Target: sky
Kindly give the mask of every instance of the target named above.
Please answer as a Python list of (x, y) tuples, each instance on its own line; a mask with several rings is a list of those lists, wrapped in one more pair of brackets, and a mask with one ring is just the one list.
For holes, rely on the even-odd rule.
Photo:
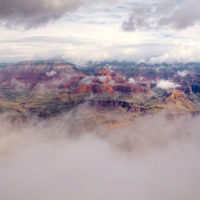
[(94, 0), (0, 0), (0, 62), (17, 62), (25, 60), (56, 59), (63, 59), (70, 62), (80, 63), (117, 60), (118, 61), (128, 61), (154, 63), (160, 63), (165, 62), (169, 63), (178, 62), (196, 62), (200, 61), (200, 42), (199, 38), (200, 32), (200, 0)]

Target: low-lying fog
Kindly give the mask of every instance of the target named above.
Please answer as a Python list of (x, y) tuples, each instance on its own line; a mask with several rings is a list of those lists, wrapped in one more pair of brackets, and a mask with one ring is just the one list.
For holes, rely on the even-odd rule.
[(148, 116), (139, 118), (135, 121), (133, 126), (126, 126), (114, 129), (105, 128), (101, 124), (95, 128), (86, 128), (83, 122), (86, 117), (93, 113), (75, 111), (51, 119), (41, 120), (33, 117), (29, 120), (25, 121), (16, 114), (10, 113), (0, 114), (0, 199), (3, 200), (200, 200), (200, 117), (192, 117), (188, 115), (169, 120), (164, 113), (153, 116)]

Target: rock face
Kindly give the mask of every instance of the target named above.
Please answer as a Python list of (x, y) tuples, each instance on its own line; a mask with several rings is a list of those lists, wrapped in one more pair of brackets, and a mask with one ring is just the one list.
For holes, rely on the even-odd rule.
[[(192, 80), (184, 80), (183, 78), (175, 76), (175, 80), (179, 81), (180, 88), (176, 90), (165, 91), (156, 89), (156, 84), (162, 74), (147, 76), (143, 71), (141, 75), (130, 73), (132, 76), (126, 76), (121, 73), (111, 70), (105, 67), (94, 73), (85, 73), (72, 64), (61, 61), (29, 61), (13, 65), (4, 66), (0, 68), (0, 111), (9, 110), (13, 110), (24, 113), (26, 112), (39, 114), (39, 116), (47, 117), (59, 112), (67, 111), (82, 103), (89, 102), (89, 105), (99, 111), (120, 111), (135, 114), (152, 113), (157, 112), (165, 108), (169, 105), (179, 111), (190, 112), (198, 111), (198, 107), (191, 99), (192, 96), (198, 104), (199, 101), (198, 97), (194, 95), (199, 86), (198, 85), (197, 79), (192, 76)], [(194, 84), (188, 84), (194, 80)]]
[(172, 92), (172, 93), (168, 99), (167, 98), (167, 103), (169, 103), (169, 105), (173, 107), (175, 110), (183, 112), (186, 111), (194, 111), (198, 108), (197, 107), (193, 102), (188, 99), (183, 91), (175, 90), (174, 90), (170, 92)]
[(102, 71), (95, 73), (95, 74), (93, 78), (90, 82), (89, 84), (84, 84), (80, 86), (78, 92), (84, 92), (101, 93), (106, 92), (111, 93), (116, 92), (129, 93), (134, 92), (136, 93), (143, 92), (147, 91), (145, 87), (138, 86), (133, 84), (129, 84), (127, 79), (119, 73), (116, 73), (106, 68), (105, 67)]
[(181, 99), (187, 100), (185, 93), (183, 91), (175, 90), (173, 91), (172, 92), (172, 93), (170, 97), (169, 96), (170, 101), (172, 101), (176, 102), (178, 100), (183, 100)]
[(114, 110), (119, 108), (123, 108), (125, 111), (130, 112), (138, 113), (138, 115), (141, 111), (141, 109), (136, 107), (134, 107), (129, 103), (125, 101), (121, 101), (107, 100), (108, 101), (104, 100), (105, 101), (101, 100), (97, 101), (91, 100), (90, 103), (91, 106), (95, 106), (100, 110)]

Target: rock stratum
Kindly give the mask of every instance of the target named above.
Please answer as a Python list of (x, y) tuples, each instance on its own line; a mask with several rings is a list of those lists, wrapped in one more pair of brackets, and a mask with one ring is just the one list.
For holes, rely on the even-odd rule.
[[(200, 76), (199, 65), (194, 63), (182, 65), (169, 66), (161, 65), (148, 65), (144, 64), (136, 65), (132, 63), (126, 64), (121, 63), (101, 64), (92, 64), (83, 67), (68, 63), (64, 61), (27, 61), (15, 64), (4, 64), (0, 65), (0, 112), (11, 111), (15, 111), (25, 116), (32, 115), (36, 115), (43, 118), (50, 117), (69, 111), (81, 105), (87, 105), (87, 109), (92, 109), (99, 118), (110, 120), (105, 117), (110, 113), (113, 115), (117, 113), (123, 115), (127, 115), (131, 119), (137, 116), (147, 114), (151, 114), (163, 111), (173, 114), (182, 114), (187, 113), (198, 114), (200, 110)], [(117, 126), (113, 120), (110, 123), (111, 126)], [(160, 81), (164, 81), (164, 85), (159, 86)], [(123, 120), (122, 124), (129, 124)]]

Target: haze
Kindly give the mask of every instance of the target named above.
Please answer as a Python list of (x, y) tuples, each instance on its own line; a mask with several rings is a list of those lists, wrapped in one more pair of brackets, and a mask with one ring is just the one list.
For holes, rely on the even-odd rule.
[(59, 117), (39, 122), (37, 118), (33, 118), (27, 122), (20, 121), (20, 117), (13, 121), (18, 114), (13, 113), (1, 115), (0, 170), (0, 195), (1, 199), (14, 200), (23, 200), (27, 199), (34, 200), (46, 199), (51, 200), (57, 199), (61, 200), (68, 199), (78, 200), (87, 199), (110, 199), (124, 199), (149, 200), (158, 199), (187, 200), (189, 199), (198, 200), (200, 196), (199, 187), (200, 181), (200, 174), (199, 170), (200, 164), (198, 157), (200, 152), (199, 145), (199, 117), (183, 116), (172, 121), (166, 117), (165, 113), (158, 114), (153, 117), (144, 117), (137, 119), (136, 126), (119, 128), (111, 130), (100, 125), (88, 131), (85, 127), (81, 127), (81, 122), (87, 114), (84, 107), (80, 107), (78, 111), (69, 113)]

